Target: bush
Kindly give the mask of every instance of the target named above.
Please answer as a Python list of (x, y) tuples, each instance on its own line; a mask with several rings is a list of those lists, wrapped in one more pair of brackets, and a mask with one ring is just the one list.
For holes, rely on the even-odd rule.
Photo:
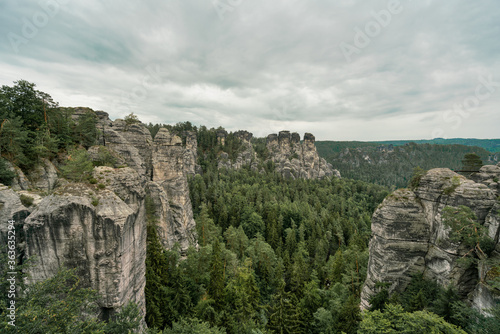
[(99, 183), (97, 186), (97, 188), (101, 190), (104, 189), (105, 189), (106, 186), (102, 183)]
[(16, 175), (16, 174), (7, 167), (7, 163), (4, 159), (0, 158), (0, 183), (1, 183), (8, 186), (12, 185), (13, 180)]
[(413, 171), (413, 175), (408, 185), (408, 188), (412, 190), (417, 188), (419, 185), (421, 179), (427, 172), (427, 171), (419, 167), (415, 167)]
[(22, 194), (20, 197), (21, 203), (26, 207), (30, 207), (33, 203), (34, 199), (32, 197)]
[(97, 166), (103, 166), (114, 167), (117, 163), (117, 158), (113, 154), (107, 147), (101, 146), (98, 149), (97, 159), (94, 161), (94, 165)]
[(63, 176), (69, 180), (79, 182), (85, 181), (89, 181), (91, 177), (91, 173), (93, 168), (93, 165), (87, 151), (83, 149), (69, 151), (68, 159), (65, 165), (60, 168)]

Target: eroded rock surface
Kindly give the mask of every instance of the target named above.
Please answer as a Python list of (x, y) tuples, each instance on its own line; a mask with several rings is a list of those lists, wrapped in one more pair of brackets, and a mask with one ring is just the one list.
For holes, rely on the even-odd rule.
[[(315, 145), (315, 137), (309, 133), (305, 133), (303, 142), (301, 142), (299, 133), (291, 133), (288, 131), (282, 131), (277, 134), (269, 134), (266, 139), (266, 144), (268, 151), (268, 158), (262, 162), (266, 163), (271, 161), (275, 163), (276, 170), (286, 178), (320, 179), (333, 176), (340, 177), (340, 173), (336, 170), (324, 159), (319, 157)], [(226, 168), (239, 169), (246, 165), (250, 165), (251, 169), (258, 171), (259, 161), (251, 143), (253, 135), (246, 131), (238, 131), (233, 134), (240, 139), (245, 148), (232, 162), (227, 153), (222, 152), (219, 157), (218, 168)], [(218, 131), (217, 136), (219, 144), (223, 145), (227, 136), (226, 131)]]
[[(192, 211), (187, 180), (187, 176), (200, 172), (200, 168), (197, 162), (197, 138), (194, 132), (186, 132), (186, 142), (184, 147), (180, 137), (172, 134), (165, 128), (160, 129), (153, 140), (148, 129), (141, 123), (128, 124), (123, 120), (110, 121), (106, 113), (98, 112), (99, 126), (104, 134), (101, 144), (105, 144), (106, 149), (117, 153), (129, 167), (137, 172), (140, 178), (140, 187), (150, 193), (159, 215), (158, 220), (158, 231), (162, 244), (170, 250), (176, 243), (180, 245), (181, 252), (185, 252), (190, 245), (196, 246), (195, 224)], [(124, 182), (129, 169), (123, 169), (120, 173), (113, 174), (115, 179), (120, 175), (120, 182)], [(92, 155), (97, 156), (96, 148), (91, 148)]]
[(285, 177), (291, 178), (320, 179), (333, 176), (340, 177), (340, 173), (332, 168), (331, 164), (327, 163), (325, 159), (319, 157), (315, 145), (315, 137), (309, 133), (304, 134), (304, 139), (302, 143), (300, 141), (300, 135), (297, 133), (291, 133), (288, 131), (281, 131), (278, 135), (274, 134), (268, 135), (267, 140), (267, 145), (270, 155), (270, 160), (276, 164), (276, 169)]
[[(0, 190), (0, 216), (2, 220), (0, 237), (4, 238), (7, 220), (12, 219), (17, 223), (16, 235), (19, 247), (18, 253), (27, 258), (31, 258), (33, 266), (30, 270), (30, 282), (40, 281), (52, 277), (62, 266), (76, 268), (84, 286), (96, 289), (100, 296), (99, 305), (107, 312), (113, 312), (131, 301), (137, 302), (143, 316), (145, 312), (145, 299), (144, 295), (145, 279), (146, 233), (145, 194), (141, 184), (139, 175), (131, 168), (115, 169), (107, 167), (95, 168), (94, 175), (102, 182), (103, 186), (68, 183), (55, 189), (51, 195), (44, 197), (24, 191), (18, 193), (5, 187)], [(25, 207), (20, 199), (20, 195), (33, 196), (33, 206)]]
[(480, 223), (486, 226), (497, 245), (497, 250), (492, 253), (491, 257), (500, 259), (498, 242), (499, 222), (497, 194), (484, 184), (475, 182), (455, 173), (448, 169), (432, 169), (420, 181), (419, 185), (415, 190), (403, 189), (397, 190), (387, 197), (374, 213), (372, 219), (372, 236), (369, 247), (370, 256), (367, 277), (361, 294), (361, 307), (369, 308), (369, 299), (376, 293), (375, 284), (379, 282), (392, 283), (388, 292), (402, 291), (407, 286), (413, 274), (423, 272), (425, 277), (436, 281), (445, 287), (451, 283), (456, 285), (461, 296), (474, 302), (477, 307), (488, 303), (487, 291), (478, 284), (480, 276), (475, 266), (466, 266), (456, 261), (469, 250), (449, 240), (449, 228), (443, 222), (441, 217), (443, 209), (447, 206), (457, 207), (463, 205), (472, 208)]
[(152, 152), (153, 174), (152, 181), (147, 184), (155, 204), (159, 218), (157, 226), (161, 241), (165, 247), (169, 248), (173, 247), (177, 242), (180, 246), (181, 252), (185, 252), (190, 245), (196, 245), (195, 222), (193, 216), (187, 180), (187, 171), (184, 165), (185, 161), (181, 138), (171, 134), (167, 129), (163, 128), (155, 135), (153, 154)]

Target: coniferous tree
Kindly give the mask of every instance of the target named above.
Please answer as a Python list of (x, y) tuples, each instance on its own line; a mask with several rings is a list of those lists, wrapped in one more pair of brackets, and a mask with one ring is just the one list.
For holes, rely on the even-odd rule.
[(285, 290), (285, 282), (283, 279), (279, 285), (278, 290), (274, 296), (273, 294), (271, 309), (271, 313), (269, 317), (268, 328), (278, 334), (290, 334), (301, 333), (301, 329), (304, 325), (301, 319), (301, 314), (298, 308), (298, 301), (294, 294)]
[(222, 257), (221, 245), (218, 239), (215, 239), (213, 246), (212, 256), (210, 262), (210, 280), (207, 291), (210, 297), (214, 300), (214, 304), (217, 311), (221, 310), (223, 308), (224, 300), (225, 275), (224, 271), (225, 269)]

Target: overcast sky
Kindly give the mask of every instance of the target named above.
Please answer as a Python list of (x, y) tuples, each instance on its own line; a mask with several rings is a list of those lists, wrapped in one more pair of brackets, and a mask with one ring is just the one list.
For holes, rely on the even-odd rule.
[(36, 83), (38, 89), (48, 93), (63, 106), (85, 106), (108, 112), (112, 119), (121, 118), (133, 112), (144, 122), (167, 123), (186, 121), (210, 127), (222, 126), (231, 131), (246, 129), (260, 137), (285, 129), (301, 133), (311, 132), (320, 140), (369, 140), (449, 138), (457, 137), (500, 138), (500, 1), (445, 1), (268, 0), (121, 0), (44, 0), (38, 1), (0, 0), (0, 85), (11, 85), (20, 78)]

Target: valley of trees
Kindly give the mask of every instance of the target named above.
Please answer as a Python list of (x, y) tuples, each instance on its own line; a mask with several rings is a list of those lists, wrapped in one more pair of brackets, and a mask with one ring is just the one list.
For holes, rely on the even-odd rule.
[(473, 146), (482, 148), (492, 153), (496, 152), (500, 152), (500, 139), (486, 139), (464, 138), (452, 138), (448, 139), (440, 138), (434, 138), (436, 139), (424, 140), (417, 140), (409, 141), (405, 140), (383, 141), (378, 141), (379, 144), (387, 145), (391, 145), (397, 146), (404, 145), (408, 143), (413, 142), (417, 144), (431, 144), (452, 145), (459, 144), (457, 145)]
[[(460, 168), (465, 154), (475, 152), (484, 160), (485, 152), (464, 146), (410, 145), (395, 148), (392, 156), (376, 150), (378, 145), (360, 144), (361, 152), (351, 148), (349, 155), (340, 156), (348, 146), (331, 146), (317, 142), (318, 152), (342, 172), (343, 179), (305, 180), (289, 180), (274, 172), (273, 163), (260, 164), (257, 172), (247, 168), (236, 170), (217, 170), (217, 155), (224, 150), (232, 160), (244, 149), (240, 140), (230, 132), (222, 146), (217, 140), (217, 130), (185, 122), (174, 125), (148, 124), (153, 137), (163, 125), (186, 141), (186, 131), (196, 131), (198, 143), (198, 162), (204, 172), (189, 179), (189, 188), (196, 223), (199, 246), (181, 255), (177, 249), (163, 250), (156, 231), (156, 209), (151, 199), (146, 196), (147, 230), (146, 286), (146, 322), (149, 329), (140, 328), (137, 306), (129, 304), (107, 321), (99, 319), (95, 291), (81, 287), (74, 271), (63, 269), (53, 278), (30, 287), (21, 285), (17, 302), (18, 328), (8, 327), (7, 270), (4, 259), (0, 259), (0, 331), (16, 333), (125, 333), (132, 331), (175, 334), (288, 333), (326, 334), (349, 333), (500, 333), (500, 307), (491, 310), (493, 317), (486, 317), (460, 300), (452, 286), (446, 290), (416, 274), (404, 293), (389, 295), (385, 284), (380, 283), (379, 292), (371, 299), (372, 309), (364, 311), (359, 309), (360, 292), (366, 276), (370, 235), (371, 215), (389, 192), (389, 187), (407, 186), (414, 167), (433, 168), (453, 163), (452, 168)], [(97, 143), (101, 135), (95, 113), (88, 111), (76, 119), (71, 116), (76, 109), (59, 107), (48, 94), (36, 90), (34, 84), (22, 80), (0, 89), (0, 183), (11, 185), (14, 175), (7, 164), (15, 165), (28, 174), (44, 159), (55, 161), (61, 175), (74, 182), (91, 182), (90, 172), (95, 165), (114, 165), (116, 160), (110, 152), (100, 151), (101, 160), (92, 164), (86, 149)], [(264, 138), (253, 138), (253, 144), (258, 157), (265, 159), (268, 154)], [(367, 151), (376, 163), (368, 163), (362, 156)], [(139, 120), (130, 114), (124, 121), (133, 123)]]
[(372, 142), (334, 142), (320, 141), (316, 143), (318, 153), (330, 163), (341, 172), (342, 177), (355, 179), (382, 185), (393, 189), (406, 187), (412, 175), (414, 168), (419, 167), (426, 170), (434, 168), (449, 168), (453, 170), (458, 170), (462, 169), (464, 154), (477, 154), (484, 164), (493, 164), (487, 160), (491, 153), (479, 147), (459, 145), (425, 144), (408, 143), (402, 146), (395, 146), (391, 147)]

